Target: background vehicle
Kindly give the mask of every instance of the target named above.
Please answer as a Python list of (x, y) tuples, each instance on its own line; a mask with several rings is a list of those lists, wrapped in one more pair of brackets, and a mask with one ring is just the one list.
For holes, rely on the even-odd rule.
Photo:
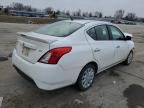
[(81, 90), (85, 90), (89, 88), (93, 84), (95, 74), (96, 74), (117, 64), (123, 62), (126, 64), (130, 64), (132, 62), (134, 45), (133, 41), (131, 40), (132, 36), (131, 34), (123, 33), (119, 28), (114, 25), (110, 23), (100, 21), (78, 20), (65, 20), (67, 21), (62, 21), (48, 25), (35, 31), (30, 32), (26, 33), (19, 33), (16, 49), (15, 48), (13, 52), (12, 63), (16, 67), (32, 79), (33, 79), (37, 86), (42, 89), (47, 90), (51, 90), (74, 84), (76, 83), (78, 88)]

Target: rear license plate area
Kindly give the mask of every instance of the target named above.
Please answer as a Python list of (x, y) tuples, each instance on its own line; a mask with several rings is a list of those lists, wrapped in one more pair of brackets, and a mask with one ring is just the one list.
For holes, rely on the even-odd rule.
[(29, 56), (30, 48), (23, 46), (22, 50), (22, 54), (25, 56)]

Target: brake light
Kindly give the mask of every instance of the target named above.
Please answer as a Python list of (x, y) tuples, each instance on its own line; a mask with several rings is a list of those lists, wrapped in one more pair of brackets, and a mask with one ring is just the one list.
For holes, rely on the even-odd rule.
[(60, 48), (56, 48), (52, 49), (45, 54), (40, 58), (38, 62), (39, 62), (47, 64), (57, 64), (61, 57), (66, 54), (70, 52), (72, 49), (72, 47), (58, 47)]

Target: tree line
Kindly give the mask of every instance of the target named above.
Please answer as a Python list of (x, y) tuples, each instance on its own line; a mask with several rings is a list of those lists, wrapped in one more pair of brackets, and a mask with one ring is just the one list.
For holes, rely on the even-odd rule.
[[(54, 8), (50, 7), (48, 7), (42, 10), (35, 8), (33, 8), (33, 7), (29, 5), (25, 5), (21, 3), (12, 3), (11, 5), (7, 6), (4, 10), (5, 13), (8, 14), (9, 10), (25, 11), (41, 12), (45, 12), (43, 13), (54, 16), (59, 15), (75, 16), (82, 17), (92, 17), (101, 18), (106, 17), (104, 18), (111, 17), (113, 16), (104, 16), (102, 12), (98, 11), (92, 12), (85, 12), (81, 11), (81, 9), (72, 12), (68, 10), (60, 11), (62, 10), (55, 10)], [(135, 13), (131, 12), (126, 13), (126, 14), (125, 16), (125, 11), (121, 9), (119, 10), (118, 10), (115, 12), (113, 17), (117, 19), (123, 19), (131, 21), (135, 21), (140, 20), (144, 22), (144, 18), (141, 18), (141, 19), (137, 17), (137, 15)]]
[(124, 10), (120, 9), (121, 10), (117, 10), (114, 15), (115, 18), (118, 19), (123, 19), (127, 20), (134, 21), (138, 20), (138, 18), (135, 13), (131, 12), (129, 12), (125, 15), (127, 16), (124, 16), (125, 12)]

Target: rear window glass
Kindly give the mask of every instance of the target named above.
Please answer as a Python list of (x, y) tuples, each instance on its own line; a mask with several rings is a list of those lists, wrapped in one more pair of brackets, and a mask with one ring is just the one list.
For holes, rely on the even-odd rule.
[(57, 22), (55, 23), (49, 24), (39, 29), (34, 31), (34, 32), (42, 34), (54, 36), (59, 37), (65, 37), (71, 34), (83, 26), (83, 24), (81, 24), (73, 22), (59, 21), (61, 22)]

